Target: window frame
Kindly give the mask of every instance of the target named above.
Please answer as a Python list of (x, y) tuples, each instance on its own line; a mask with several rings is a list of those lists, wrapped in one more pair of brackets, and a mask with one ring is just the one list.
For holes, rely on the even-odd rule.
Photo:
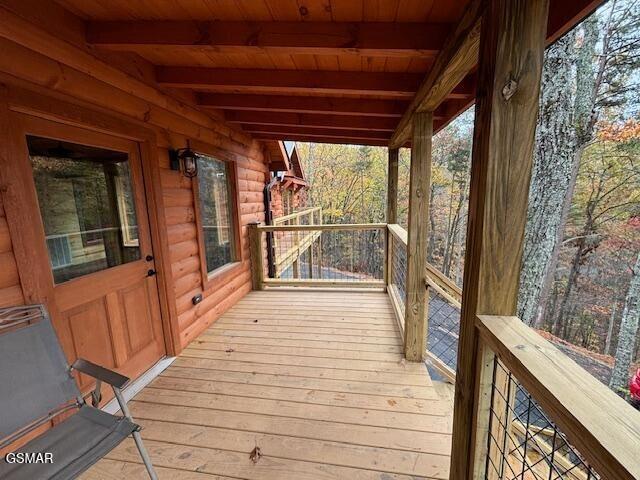
[[(27, 114), (19, 115), (22, 124), (20, 129), (21, 147), (20, 153), (24, 156), (27, 167), (28, 180), (33, 186), (33, 192), (36, 208), (32, 213), (37, 214), (38, 222), (42, 229), (42, 243), (45, 254), (47, 274), (53, 288), (64, 287), (79, 284), (84, 281), (95, 281), (98, 275), (108, 275), (107, 271), (124, 272), (140, 262), (144, 262), (145, 251), (153, 252), (148, 202), (146, 196), (143, 168), (143, 160), (139, 141), (108, 132), (91, 129), (84, 125), (77, 125), (61, 123), (55, 119), (43, 118)], [(56, 282), (53, 266), (48, 248), (46, 236), (44, 232), (44, 220), (35, 185), (33, 167), (31, 162), (27, 140), (29, 136), (40, 137), (52, 140), (77, 144), (83, 146), (105, 149), (127, 154), (130, 167), (131, 185), (134, 198), (135, 209), (138, 226), (138, 235), (142, 242), (137, 245), (140, 255), (138, 259), (80, 275), (60, 282)]]
[(206, 256), (199, 187), (198, 177), (192, 179), (192, 185), (194, 220), (196, 227), (196, 236), (198, 247), (199, 259), (203, 290), (207, 290), (224, 284), (230, 276), (235, 275), (244, 261), (244, 254), (242, 250), (240, 215), (240, 199), (238, 181), (238, 166), (236, 161), (226, 159), (221, 155), (217, 155), (201, 145), (196, 144), (193, 148), (197, 154), (208, 157), (225, 164), (229, 175), (229, 198), (232, 204), (231, 209), (231, 218), (232, 224), (234, 260), (208, 273)]

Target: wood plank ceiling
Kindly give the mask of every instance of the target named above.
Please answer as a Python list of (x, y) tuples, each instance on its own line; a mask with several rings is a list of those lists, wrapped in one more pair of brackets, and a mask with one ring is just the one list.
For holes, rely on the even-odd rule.
[[(189, 91), (203, 110), (223, 110), (226, 118), (261, 139), (387, 145), (403, 115), (446, 41), (470, 4), (470, 0), (236, 0), (187, 0), (132, 2), (128, 0), (56, 0), (63, 6), (86, 21), (86, 41), (96, 48), (135, 53), (155, 65), (156, 81), (165, 88)], [(436, 109), (434, 117), (436, 132), (472, 104), (475, 97), (475, 68), (471, 70)], [(552, 0), (549, 22), (549, 41), (553, 41), (597, 5), (593, 0)]]

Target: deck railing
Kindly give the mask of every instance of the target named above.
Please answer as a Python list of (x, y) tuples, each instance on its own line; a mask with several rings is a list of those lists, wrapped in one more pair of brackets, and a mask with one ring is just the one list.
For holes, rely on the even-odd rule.
[[(454, 383), (458, 346), (458, 339), (462, 291), (454, 282), (432, 265), (428, 263), (425, 273), (425, 287), (428, 291), (429, 297), (427, 340), (427, 348), (426, 355), (430, 363), (442, 376), (447, 381)], [(389, 234), (389, 246), (388, 263), (389, 267), (388, 282), (388, 291), (401, 328), (404, 331), (404, 323), (406, 291), (407, 239), (407, 231), (399, 225), (392, 224), (388, 226)]]
[[(516, 317), (480, 316), (476, 320), (479, 342), (476, 363), (479, 389), (475, 394), (475, 422), (464, 435), (472, 439), (474, 447), (474, 478), (534, 480), (560, 479), (577, 480), (605, 479), (628, 480), (640, 478), (640, 414), (577, 364)], [(407, 233), (401, 226), (382, 224), (352, 225), (251, 225), (252, 258), (257, 260), (257, 268), (252, 269), (255, 288), (291, 286), (387, 287), (400, 327), (403, 332), (406, 290)], [(455, 382), (462, 293), (457, 285), (429, 264), (425, 272), (425, 286), (429, 293), (427, 359), (446, 379)], [(270, 232), (293, 232), (308, 241), (291, 244), (282, 236), (275, 258), (289, 258), (291, 249), (295, 248), (300, 267), (296, 274), (291, 266), (276, 278), (265, 278), (264, 259), (264, 236)]]
[[(294, 278), (300, 278), (301, 261), (303, 256), (308, 257), (307, 263), (312, 260), (316, 248), (315, 243), (318, 238), (317, 232), (292, 230), (290, 231), (271, 231), (266, 234), (272, 239), (267, 243), (272, 252), (267, 261), (272, 261), (269, 278), (279, 278), (288, 274)], [(285, 216), (274, 218), (273, 226), (322, 225), (322, 207), (312, 207)], [(313, 274), (313, 267), (310, 271), (311, 278)]]
[(384, 288), (386, 271), (386, 224), (302, 224), (280, 225), (252, 225), (251, 235), (252, 257), (264, 262), (263, 248), (265, 235), (273, 235), (273, 251), (272, 260), (275, 265), (275, 273), (272, 278), (266, 275), (264, 263), (253, 267), (254, 287), (258, 288), (284, 286), (323, 287), (341, 287)]
[(284, 216), (273, 218), (273, 225), (319, 225), (323, 223), (322, 218), (322, 207), (308, 207)]
[(476, 324), (480, 340), (477, 357), (479, 384), (475, 438), (475, 478), (498, 479), (564, 479), (578, 480), (603, 479), (628, 480), (640, 478), (640, 414), (624, 401), (550, 343), (516, 317), (478, 316)]
[(391, 302), (395, 311), (400, 329), (404, 332), (404, 324), (406, 296), (407, 256), (407, 231), (395, 223), (388, 226), (388, 251), (387, 260), (388, 266), (387, 287)]

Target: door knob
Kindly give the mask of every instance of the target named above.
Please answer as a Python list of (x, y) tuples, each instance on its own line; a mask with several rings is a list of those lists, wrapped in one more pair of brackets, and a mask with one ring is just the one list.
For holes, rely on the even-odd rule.
[(146, 255), (145, 259), (148, 263), (149, 262), (155, 259), (154, 258), (152, 255)]
[(150, 277), (156, 275), (157, 271), (153, 269), (149, 269), (147, 273), (147, 276)]

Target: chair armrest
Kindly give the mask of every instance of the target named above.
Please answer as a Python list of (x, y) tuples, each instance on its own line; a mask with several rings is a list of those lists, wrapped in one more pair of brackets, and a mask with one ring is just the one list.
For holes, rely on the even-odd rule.
[(116, 388), (121, 389), (124, 387), (129, 380), (129, 378), (109, 369), (103, 367), (81, 358), (79, 358), (73, 364), (71, 368), (88, 375), (96, 379), (104, 382)]

